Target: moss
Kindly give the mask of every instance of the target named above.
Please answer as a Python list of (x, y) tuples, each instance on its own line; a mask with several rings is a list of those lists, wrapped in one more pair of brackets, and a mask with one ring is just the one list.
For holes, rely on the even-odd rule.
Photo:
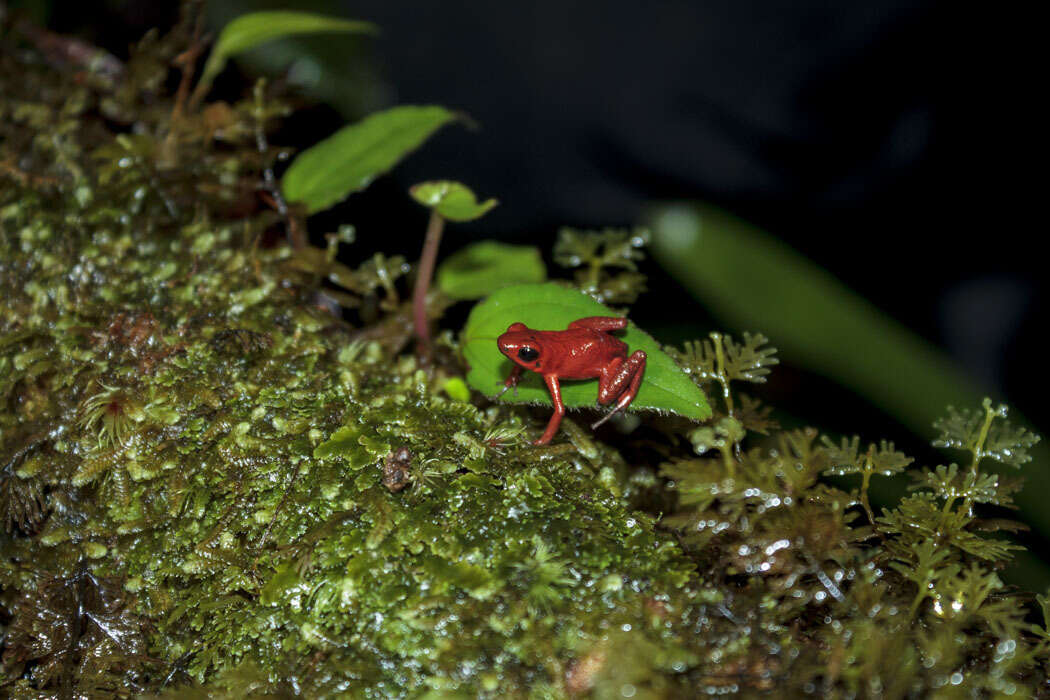
[[(567, 443), (533, 449), (523, 437), (538, 430), (526, 409), (468, 401), (447, 386), (461, 369), (455, 362), (424, 370), (404, 348), (408, 313), (389, 276), (338, 267), (339, 290), (326, 286), (335, 264), (322, 250), (284, 245), (282, 235), (301, 223), (279, 215), (253, 194), (277, 151), (257, 148), (256, 134), (286, 110), (263, 90), (244, 102), (182, 113), (159, 85), (190, 36), (183, 26), (140, 45), (118, 77), (61, 62), (5, 29), (0, 42), (0, 477), (5, 534), (0, 535), (0, 615), (6, 627), (0, 685), (10, 695), (262, 694), (398, 696), (434, 691), (472, 695), (637, 697), (769, 690), (897, 697), (945, 687), (973, 693), (1023, 694), (1045, 682), (1047, 632), (1030, 624), (992, 569), (1010, 551), (975, 532), (970, 506), (1008, 492), (980, 480), (977, 463), (1023, 438), (968, 415), (952, 414), (945, 444), (975, 450), (972, 470), (932, 472), (923, 490), (877, 520), (865, 498), (869, 476), (905, 466), (888, 447), (862, 454), (855, 443), (823, 444), (815, 431), (778, 432), (766, 408), (730, 389), (732, 381), (761, 379), (773, 359), (758, 336), (737, 345), (719, 335), (678, 355), (685, 369), (723, 391), (726, 408), (707, 428), (651, 418), (647, 446), (619, 452), (566, 421)], [(330, 312), (332, 298), (351, 305), (385, 291), (356, 328)], [(820, 478), (833, 468), (865, 478), (857, 494), (837, 490)], [(633, 272), (637, 239), (619, 235), (601, 250), (623, 249), (621, 266)], [(923, 523), (939, 513), (950, 537), (940, 545)], [(989, 445), (966, 442), (982, 426)]]

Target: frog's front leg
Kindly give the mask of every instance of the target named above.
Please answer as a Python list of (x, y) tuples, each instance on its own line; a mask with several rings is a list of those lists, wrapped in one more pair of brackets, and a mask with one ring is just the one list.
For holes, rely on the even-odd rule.
[(647, 356), (643, 350), (637, 350), (627, 359), (614, 361), (599, 378), (598, 402), (603, 405), (610, 403), (614, 398), (619, 397), (615, 406), (609, 413), (592, 425), (592, 429), (597, 428), (617, 413), (627, 408), (636, 396), (644, 374)]
[(510, 374), (504, 383), (504, 388), (493, 398), (498, 398), (503, 395), (506, 391), (512, 387), (515, 389), (515, 395), (517, 395), (517, 385), (520, 379), (523, 369), (520, 365), (514, 364)]
[(532, 444), (539, 445), (549, 444), (560, 427), (560, 423), (565, 413), (565, 407), (562, 401), (560, 391), (560, 386), (557, 375), (544, 375), (544, 380), (550, 393), (554, 407), (554, 412), (542, 436)]

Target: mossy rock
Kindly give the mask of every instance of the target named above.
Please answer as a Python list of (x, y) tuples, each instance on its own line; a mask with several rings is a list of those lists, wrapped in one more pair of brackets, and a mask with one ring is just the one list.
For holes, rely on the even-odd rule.
[[(376, 322), (355, 329), (330, 311), (336, 291), (324, 284), (325, 251), (291, 248), (282, 237), (304, 222), (277, 216), (254, 194), (274, 153), (258, 151), (256, 135), (284, 108), (261, 90), (241, 104), (178, 111), (160, 86), (189, 34), (180, 26), (164, 41), (144, 41), (118, 75), (63, 63), (5, 29), (0, 42), (0, 513), (3, 518), (0, 617), (5, 628), (0, 689), (12, 696), (246, 695), (353, 696), (656, 697), (769, 691), (901, 696), (941, 687), (988, 693), (1025, 692), (1045, 679), (1045, 645), (1019, 612), (981, 612), (1007, 601), (982, 568), (971, 568), (974, 591), (939, 624), (915, 616), (931, 604), (885, 565), (888, 553), (860, 544), (868, 534), (852, 527), (855, 499), (818, 481), (828, 462), (811, 432), (785, 434), (743, 456), (735, 473), (720, 458), (678, 464), (682, 483), (707, 474), (714, 490), (681, 493), (696, 515), (671, 523), (708, 538), (697, 548), (634, 507), (661, 487), (652, 464), (635, 464), (567, 424), (571, 440), (545, 448), (530, 447), (523, 434), (540, 426), (524, 408), (454, 400), (441, 389), (456, 364), (422, 368), (405, 353), (407, 309), (397, 306)], [(713, 497), (723, 504), (717, 517), (701, 515)], [(669, 436), (666, 451), (679, 455), (685, 441)]]

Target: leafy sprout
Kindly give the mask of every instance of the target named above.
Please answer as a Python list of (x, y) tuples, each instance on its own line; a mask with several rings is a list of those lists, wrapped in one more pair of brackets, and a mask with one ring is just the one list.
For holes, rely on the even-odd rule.
[(914, 562), (891, 561), (889, 566), (907, 580), (915, 584), (917, 591), (910, 608), (910, 617), (915, 617), (922, 602), (933, 594), (933, 582), (940, 578), (950, 579), (959, 573), (961, 567), (952, 561), (950, 550), (939, 546), (933, 539), (924, 539), (914, 547)]
[(533, 552), (514, 566), (516, 576), (525, 588), (528, 601), (540, 611), (549, 611), (557, 601), (566, 598), (569, 594), (565, 588), (574, 584), (575, 580), (569, 573), (568, 564), (556, 557), (547, 543), (535, 538), (532, 543)]
[(87, 398), (80, 406), (80, 424), (84, 429), (97, 431), (97, 444), (99, 448), (123, 445), (134, 423), (142, 418), (141, 407), (136, 399), (124, 389), (100, 383), (101, 390)]
[(430, 351), (430, 327), (427, 310), (427, 300), (434, 272), (445, 220), (460, 221), (471, 221), (483, 216), (499, 203), (493, 198), (480, 203), (473, 191), (461, 183), (453, 181), (430, 181), (415, 185), (410, 190), (411, 196), (418, 202), (429, 208), (431, 212), (424, 239), (419, 267), (413, 292), (413, 310), (414, 328), (421, 354), (428, 358)]
[(870, 478), (874, 475), (890, 476), (902, 472), (914, 460), (896, 450), (893, 443), (883, 440), (878, 445), (871, 443), (865, 453), (860, 453), (860, 437), (844, 438), (837, 444), (826, 436), (822, 438), (832, 465), (824, 473), (828, 475), (844, 475), (859, 474), (863, 477), (859, 493), (861, 502), (870, 523), (875, 524), (875, 516), (869, 500), (869, 493)]
[(974, 473), (968, 470), (960, 470), (957, 464), (939, 465), (932, 470), (925, 470), (912, 475), (916, 482), (911, 488), (916, 489), (927, 489), (945, 501), (949, 507), (954, 501), (962, 499), (967, 503), (984, 503), (1007, 507), (1014, 505), (1009, 492), (1000, 488), (999, 478), (997, 474)]
[(754, 383), (764, 383), (773, 366), (777, 365), (776, 349), (766, 345), (769, 340), (762, 335), (744, 332), (742, 343), (735, 341), (731, 336), (711, 332), (709, 339), (687, 342), (682, 351), (670, 350), (671, 354), (686, 373), (690, 374), (699, 385), (716, 382), (720, 385), (727, 412), (730, 416), (734, 415), (734, 403), (730, 388), (730, 381), (744, 381)]

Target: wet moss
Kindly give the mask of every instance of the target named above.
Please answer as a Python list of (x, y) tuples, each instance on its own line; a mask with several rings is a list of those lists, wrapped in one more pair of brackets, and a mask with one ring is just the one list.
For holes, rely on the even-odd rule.
[[(535, 449), (526, 443), (541, 425), (526, 409), (452, 399), (442, 390), (457, 362), (424, 369), (404, 349), (409, 315), (389, 274), (341, 267), (324, 250), (284, 244), (301, 222), (276, 213), (259, 194), (277, 152), (255, 137), (288, 110), (261, 86), (239, 103), (185, 111), (161, 87), (193, 35), (188, 25), (143, 41), (127, 64), (71, 65), (6, 25), (0, 38), (0, 509), (0, 617), (5, 627), (0, 688), (14, 696), (244, 695), (261, 694), (399, 696), (433, 692), (510, 696), (650, 697), (771, 691), (897, 697), (939, 690), (1020, 696), (1045, 684), (1047, 632), (1025, 620), (1025, 610), (993, 572), (1010, 549), (977, 533), (972, 505), (1008, 498), (1006, 481), (980, 481), (981, 444), (967, 440), (992, 420), (953, 413), (946, 444), (976, 451), (972, 469), (928, 473), (925, 489), (877, 519), (865, 497), (869, 476), (906, 467), (891, 451), (821, 442), (816, 431), (779, 432), (767, 409), (730, 387), (765, 376), (773, 356), (758, 336), (737, 345), (717, 335), (678, 354), (683, 367), (726, 399), (712, 425), (698, 428), (666, 418), (650, 418), (645, 446), (618, 452), (565, 420), (566, 443)], [(616, 234), (608, 245), (586, 238), (593, 251), (620, 249), (629, 271), (640, 254), (634, 238)], [(865, 475), (855, 494), (827, 485), (821, 475), (834, 470)], [(348, 308), (367, 307), (357, 328), (331, 312), (333, 298)], [(994, 428), (991, 437), (1000, 453), (1025, 437)], [(456, 344), (446, 335), (437, 355), (452, 359)], [(922, 529), (939, 517), (943, 534)]]

